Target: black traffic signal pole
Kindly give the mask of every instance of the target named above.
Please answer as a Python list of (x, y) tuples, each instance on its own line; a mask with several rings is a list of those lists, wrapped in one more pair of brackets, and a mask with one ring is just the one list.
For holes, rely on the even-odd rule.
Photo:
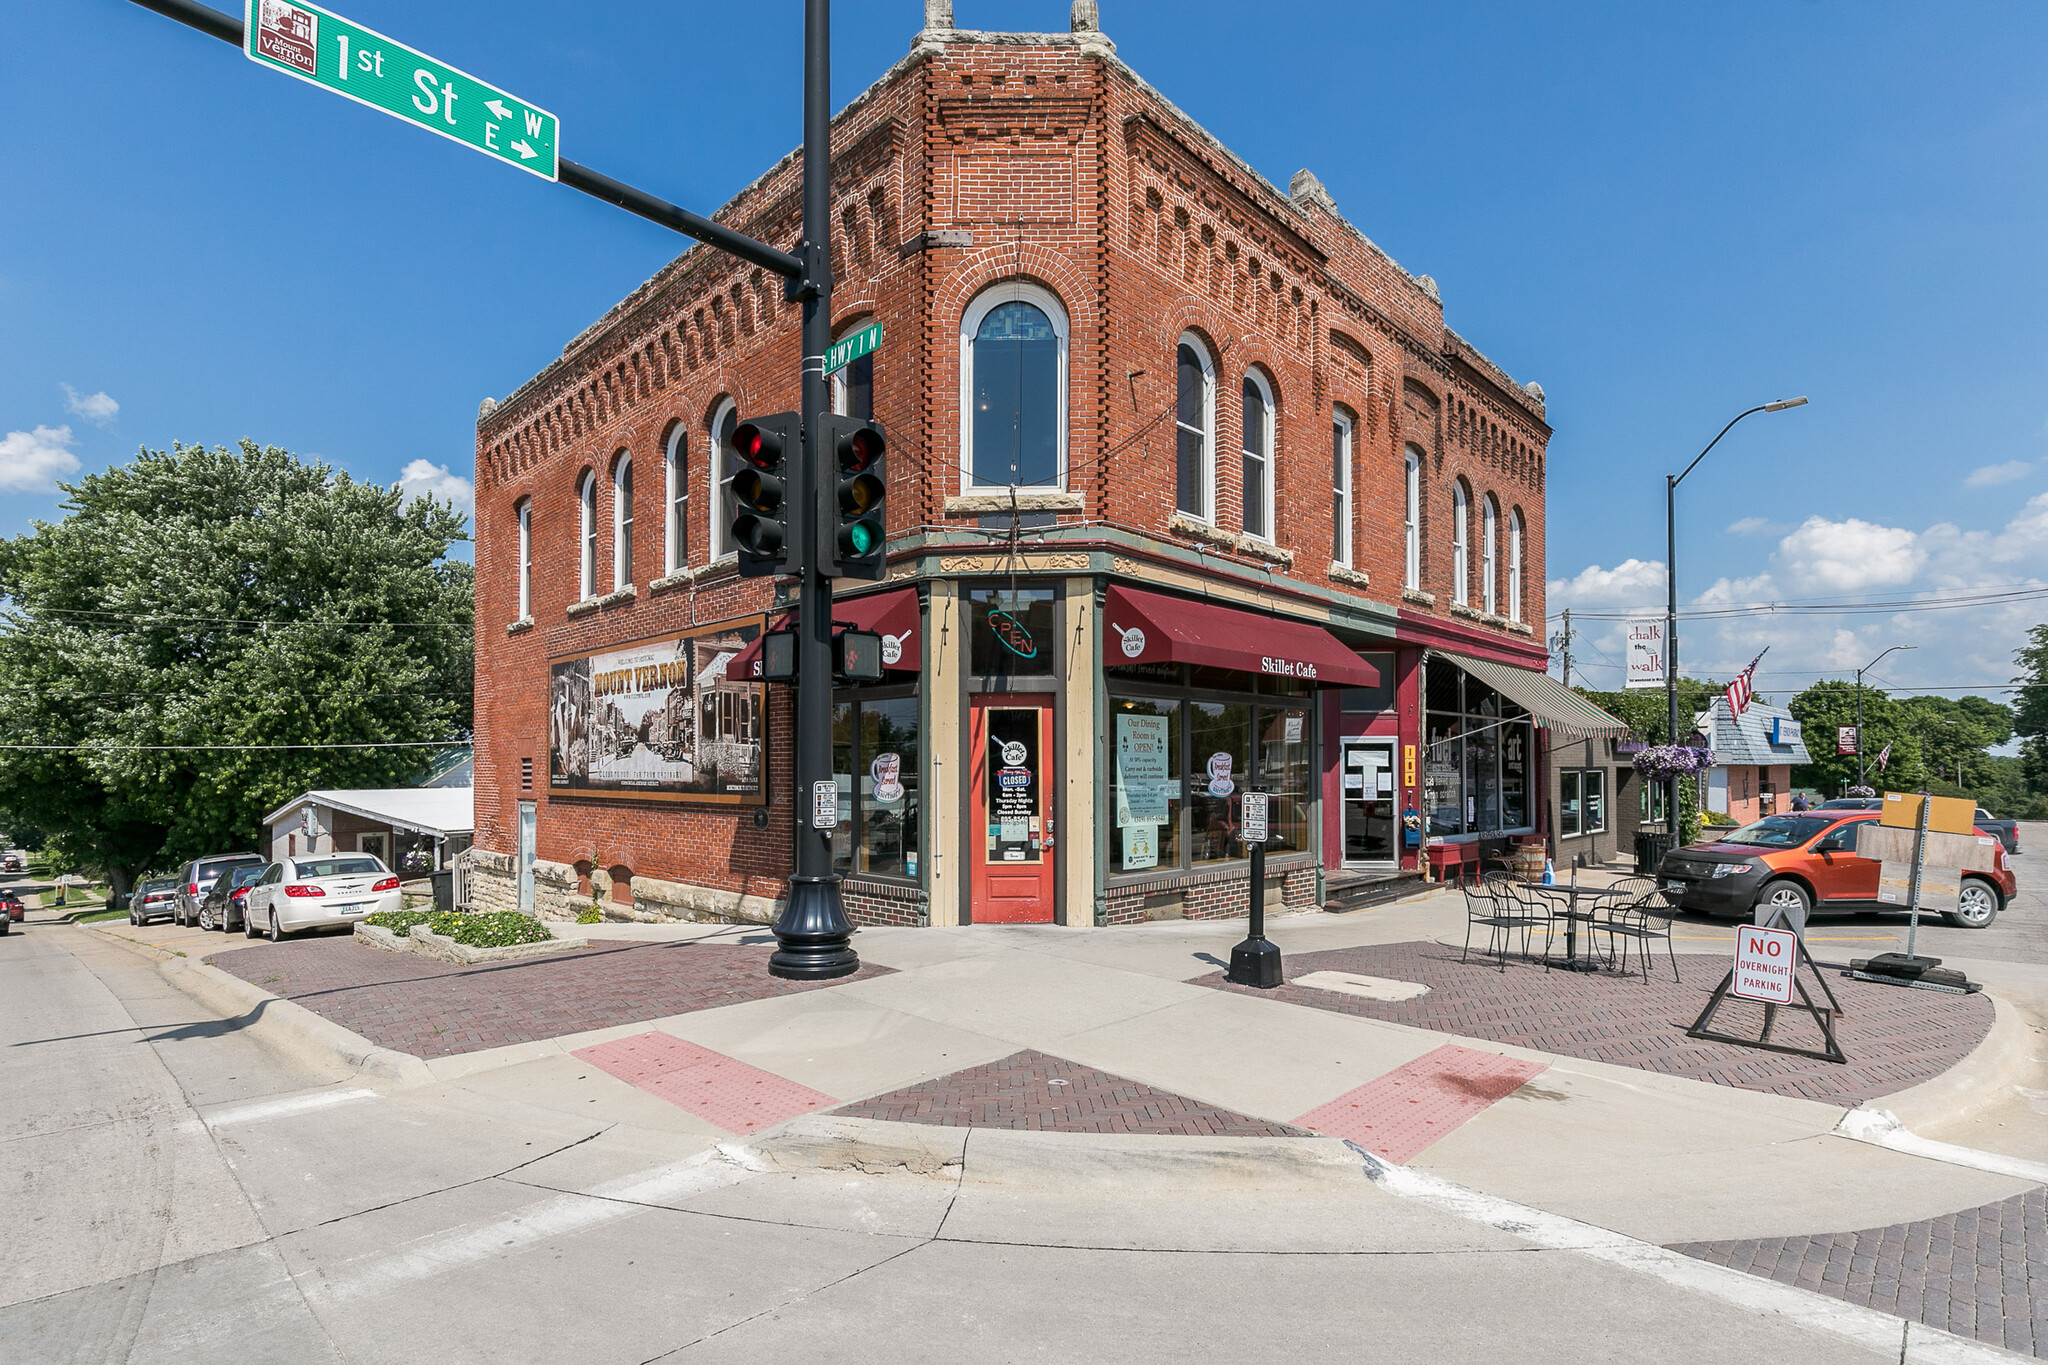
[[(565, 159), (558, 159), (558, 182), (781, 275), (791, 296), (803, 300), (801, 397), (802, 453), (789, 489), (792, 524), (791, 569), (800, 573), (794, 867), (783, 909), (773, 928), (781, 945), (771, 958), (771, 974), (792, 979), (824, 979), (850, 974), (859, 967), (831, 859), (830, 824), (819, 825), (815, 807), (821, 784), (832, 789), (833, 816), (836, 820), (836, 784), (831, 768), (832, 630), (830, 562), (821, 562), (816, 521), (827, 516), (816, 491), (830, 486), (823, 419), (830, 405), (824, 362), (831, 341), (829, 0), (805, 0), (805, 47), (803, 241), (793, 255)], [(244, 19), (189, 0), (133, 0), (151, 10), (241, 48), (246, 44)]]

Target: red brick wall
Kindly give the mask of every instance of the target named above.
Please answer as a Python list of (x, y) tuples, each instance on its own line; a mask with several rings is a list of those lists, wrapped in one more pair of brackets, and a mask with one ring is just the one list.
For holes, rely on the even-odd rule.
[[(1263, 182), (1118, 65), (1060, 44), (953, 46), (899, 66), (835, 122), (835, 322), (872, 314), (885, 328), (875, 365), (876, 413), (892, 434), (891, 532), (946, 523), (945, 497), (959, 491), (961, 313), (987, 285), (1022, 276), (1057, 294), (1069, 318), (1068, 483), (1087, 517), (1207, 551), (1224, 564), (1278, 573), (1320, 593), (1362, 591), (1329, 575), (1331, 406), (1355, 413), (1353, 563), (1372, 578), (1362, 595), (1384, 605), (1401, 601), (1402, 452), (1411, 440), (1426, 450), (1424, 580), (1436, 603), (1407, 609), (1450, 622), (1450, 483), (1460, 477), (1500, 498), (1504, 568), (1508, 508), (1526, 518), (1523, 620), (1541, 629), (1544, 427), (1539, 406), (1443, 326), (1441, 306), (1429, 291), (1310, 196), (1297, 201)], [(771, 688), (771, 825), (758, 831), (745, 808), (549, 798), (546, 789), (547, 661), (769, 608), (772, 586), (708, 568), (707, 421), (724, 396), (749, 413), (797, 406), (798, 311), (763, 273), (698, 246), (620, 303), (478, 426), (477, 844), (512, 849), (518, 799), (541, 801), (540, 857), (772, 896), (789, 856), (790, 719), (785, 696)], [(1292, 565), (1171, 531), (1174, 489), (1174, 346), (1191, 329), (1217, 358), (1215, 521), (1230, 531), (1242, 526), (1240, 390), (1247, 368), (1260, 367), (1276, 394), (1276, 541)], [(577, 483), (585, 468), (597, 472), (598, 592), (611, 590), (612, 462), (623, 449), (636, 459), (635, 596), (577, 617)], [(793, 246), (799, 227), (799, 160), (789, 156), (726, 206), (719, 218), (776, 245)], [(690, 430), (688, 565), (698, 578), (651, 591), (663, 564), (663, 440), (677, 422)], [(532, 500), (534, 625), (516, 634), (516, 507)], [(1526, 654), (1531, 640), (1492, 623), (1460, 623)], [(972, 246), (924, 245), (920, 234), (971, 231)], [(1475, 605), (1481, 524), (1475, 495), (1471, 525)], [(518, 791), (520, 758), (533, 759), (535, 792)]]

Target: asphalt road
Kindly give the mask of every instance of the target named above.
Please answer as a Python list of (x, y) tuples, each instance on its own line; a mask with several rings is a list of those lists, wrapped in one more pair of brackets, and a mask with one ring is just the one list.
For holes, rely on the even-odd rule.
[[(1358, 1186), (1355, 1193), (1121, 1187), (1102, 1173), (1023, 1190), (981, 1191), (948, 1183), (839, 1173), (798, 1177), (687, 1163), (705, 1140), (568, 1112), (559, 1101), (486, 1085), (388, 1089), (272, 1051), (170, 986), (152, 963), (92, 933), (41, 916), (0, 944), (0, 1320), (0, 1362), (403, 1362), (888, 1361), (1242, 1361), (1367, 1352), (1383, 1360), (1754, 1362), (1899, 1362), (1900, 1341), (1872, 1345), (1758, 1303), (1735, 1302), (1598, 1255)], [(2040, 901), (1970, 943), (2040, 951)]]

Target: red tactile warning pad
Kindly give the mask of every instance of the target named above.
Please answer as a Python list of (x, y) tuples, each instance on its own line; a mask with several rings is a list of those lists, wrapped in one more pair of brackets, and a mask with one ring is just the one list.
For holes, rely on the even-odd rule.
[(800, 1115), (837, 1103), (832, 1097), (666, 1033), (651, 1031), (574, 1051), (573, 1056), (735, 1134), (752, 1134)]
[(1295, 1119), (1296, 1124), (1348, 1140), (1395, 1163), (1403, 1163), (1542, 1072), (1545, 1068), (1538, 1064), (1447, 1044)]

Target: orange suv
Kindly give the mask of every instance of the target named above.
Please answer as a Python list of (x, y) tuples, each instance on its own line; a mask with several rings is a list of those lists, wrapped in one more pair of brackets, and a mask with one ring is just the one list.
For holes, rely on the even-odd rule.
[[(1799, 925), (1813, 908), (1837, 909), (1869, 914), (1901, 907), (1877, 900), (1879, 863), (1855, 853), (1859, 830), (1880, 820), (1879, 812), (1873, 811), (1820, 811), (1772, 815), (1709, 841), (1692, 844), (1668, 854), (1658, 868), (1658, 879), (1670, 900), (1681, 908), (1713, 915), (1749, 918), (1759, 905), (1786, 912), (1786, 921)], [(1965, 873), (1956, 911), (1943, 916), (1956, 927), (1988, 927), (2016, 891), (2016, 881), (2003, 846), (1993, 834), (1978, 832), (1994, 844), (1994, 873)]]

